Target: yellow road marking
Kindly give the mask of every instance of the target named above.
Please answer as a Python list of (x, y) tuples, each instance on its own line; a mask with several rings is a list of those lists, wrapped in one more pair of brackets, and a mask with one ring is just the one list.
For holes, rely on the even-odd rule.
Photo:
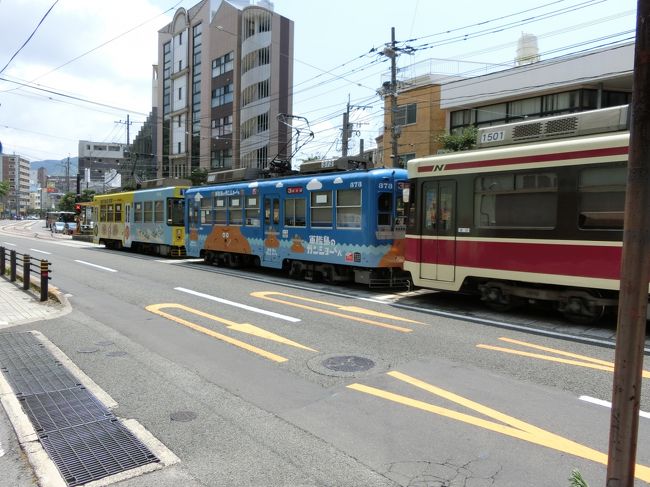
[(412, 332), (412, 329), (399, 326), (358, 317), (306, 305), (272, 297), (272, 295), (278, 295), (294, 299), (336, 308), (343, 311), (350, 311), (356, 313), (362, 314), (412, 323), (423, 324), (419, 322), (391, 315), (353, 306), (342, 306), (322, 301), (278, 292), (252, 292), (251, 296), (299, 308), (348, 319), (372, 325), (406, 333)]
[[(614, 363), (582, 355), (551, 348), (505, 337), (501, 337), (499, 340), (562, 356), (571, 357), (578, 360), (560, 358), (548, 355), (540, 354), (502, 347), (483, 344), (477, 344), (476, 347), (516, 355), (543, 360), (588, 368), (610, 372), (614, 372)], [(642, 370), (642, 377), (646, 378), (650, 378), (650, 371)]]
[(146, 306), (147, 310), (200, 332), (262, 356), (276, 362), (285, 362), (289, 359), (267, 351), (231, 337), (221, 334), (210, 329), (184, 319), (165, 312), (160, 310), (169, 308), (182, 310), (226, 325), (229, 329), (253, 335), (287, 345), (307, 350), (317, 352), (315, 350), (250, 324), (244, 324), (238, 323), (176, 303), (163, 303)]
[[(475, 411), (490, 418), (502, 422), (499, 423), (418, 400), (372, 387), (357, 383), (347, 386), (348, 388), (397, 403), (432, 413), (451, 419), (516, 438), (602, 464), (607, 465), (608, 455), (563, 437), (547, 431), (481, 404), (396, 371), (391, 371), (388, 375), (438, 396)], [(637, 464), (635, 473), (636, 477), (645, 481), (650, 481), (650, 467)]]

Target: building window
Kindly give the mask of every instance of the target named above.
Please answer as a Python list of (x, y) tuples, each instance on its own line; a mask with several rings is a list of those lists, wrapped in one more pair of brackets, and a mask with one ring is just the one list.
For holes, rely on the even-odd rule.
[(219, 137), (231, 134), (232, 132), (232, 114), (227, 116), (216, 120), (212, 120), (212, 137)]
[(234, 52), (231, 51), (223, 56), (212, 61), (212, 76), (213, 78), (233, 70), (234, 60)]
[(411, 104), (403, 105), (397, 107), (395, 115), (395, 124), (400, 126), (417, 123), (416, 122), (417, 103), (413, 103)]
[(181, 100), (182, 98), (182, 87), (179, 87), (178, 90), (178, 100)]
[(232, 83), (212, 90), (212, 96), (211, 105), (213, 108), (224, 105), (233, 101), (233, 84)]
[(227, 149), (216, 150), (211, 152), (211, 169), (230, 169), (232, 166), (232, 149)]

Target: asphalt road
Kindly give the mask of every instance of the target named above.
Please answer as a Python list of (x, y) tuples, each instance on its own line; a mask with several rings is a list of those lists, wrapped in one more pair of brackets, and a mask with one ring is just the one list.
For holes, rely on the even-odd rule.
[[(470, 318), (483, 317), (473, 300), (428, 293), (407, 297), (284, 279), (280, 274), (221, 269), (203, 264), (114, 251), (50, 236), (39, 223), (0, 231), (0, 240), (14, 244), (16, 249), (52, 261), (53, 283), (68, 295), (74, 311), (62, 317), (14, 328), (40, 331), (118, 402), (117, 416), (136, 419), (182, 460), (177, 465), (127, 481), (122, 485), (367, 486), (567, 486), (571, 469), (578, 468), (591, 485), (604, 485), (610, 410), (583, 397), (608, 400), (611, 395), (613, 349), (602, 346), (480, 323)], [(563, 331), (562, 324), (535, 312), (511, 317), (495, 317), (516, 324)], [(641, 417), (637, 464), (650, 466), (650, 418)], [(470, 319), (435, 314), (449, 309), (468, 310)], [(645, 378), (641, 410), (650, 412), (650, 392)], [(174, 421), (171, 416), (181, 411), (190, 412), (191, 421)], [(637, 469), (643, 486), (650, 480), (647, 467)], [(572, 336), (577, 328), (565, 325)]]

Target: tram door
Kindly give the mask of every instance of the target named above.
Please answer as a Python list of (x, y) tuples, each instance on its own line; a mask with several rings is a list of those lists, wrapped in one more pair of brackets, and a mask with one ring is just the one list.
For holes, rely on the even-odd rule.
[(455, 275), (456, 249), (456, 210), (455, 206), (456, 198), (456, 181), (443, 181), (424, 182), (422, 190), (422, 209), (421, 220), (422, 237), (420, 241), (420, 278), (444, 281), (454, 281)]
[(280, 223), (280, 199), (278, 195), (266, 195), (263, 202), (264, 208), (263, 230), (264, 238), (264, 249), (263, 260), (267, 262), (272, 262), (280, 259), (279, 252), (281, 234)]

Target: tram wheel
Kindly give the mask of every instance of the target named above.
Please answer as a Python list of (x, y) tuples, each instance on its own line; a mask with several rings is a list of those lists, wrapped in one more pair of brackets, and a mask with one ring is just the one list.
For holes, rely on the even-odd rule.
[[(578, 297), (573, 297), (568, 299), (567, 303), (562, 306), (560, 310), (565, 319), (573, 323), (581, 325), (590, 325), (596, 323), (604, 316), (607, 309), (606, 305), (591, 304), (591, 305), (582, 298)], [(596, 297), (601, 297), (593, 293), (595, 298)]]

